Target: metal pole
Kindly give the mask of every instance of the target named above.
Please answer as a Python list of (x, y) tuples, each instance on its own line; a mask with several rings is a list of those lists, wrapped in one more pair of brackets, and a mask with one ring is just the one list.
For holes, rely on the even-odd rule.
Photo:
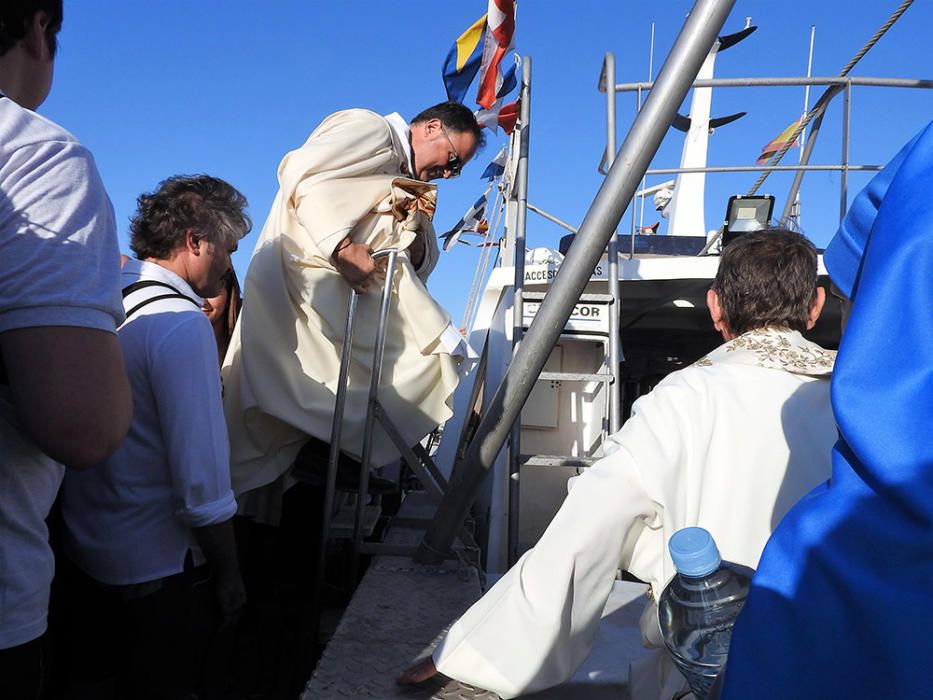
[[(633, 205), (632, 226), (630, 234), (630, 246), (628, 259), (630, 260), (634, 259), (635, 253), (635, 232), (636, 234), (635, 228), (634, 207)], [(637, 92), (636, 111), (636, 118), (641, 111), (642, 105), (642, 92), (640, 87)], [(641, 189), (645, 190), (647, 168), (645, 173), (643, 173), (641, 181)], [(642, 203), (644, 199), (642, 196)]]
[[(815, 38), (815, 25), (811, 25), (810, 42), (809, 49), (807, 73), (807, 78), (812, 78), (812, 67)], [(804, 119), (809, 110), (809, 105), (810, 85), (806, 85), (805, 90), (802, 118)], [(806, 128), (800, 133), (801, 143), (805, 145), (807, 136)], [(802, 148), (801, 150), (801, 159), (802, 157)]]
[(848, 171), (849, 149), (850, 126), (851, 106), (851, 82), (847, 82), (845, 87), (843, 99), (842, 151), (841, 162), (842, 168), (840, 180), (840, 224), (845, 217), (847, 209), (847, 187)]
[[(648, 77), (647, 78), (650, 83), (653, 79), (653, 64), (655, 36), (655, 23), (652, 22), (651, 27), (649, 55)], [(638, 230), (641, 231), (644, 224), (645, 197), (643, 194), (640, 198), (639, 207), (640, 211), (639, 218)], [(646, 185), (646, 177), (642, 177), (642, 181), (641, 190), (644, 190)], [(641, 98), (641, 92), (639, 89), (638, 96), (638, 105), (640, 110)], [(633, 241), (631, 257), (634, 257), (634, 238)]]
[[(634, 257), (636, 227), (636, 213), (634, 203), (631, 211), (630, 242), (630, 249), (629, 260)], [(637, 92), (636, 107), (636, 118), (641, 109), (642, 103), (642, 92), (639, 88)], [(616, 131), (614, 122), (612, 128), (612, 139), (614, 144)], [(607, 169), (610, 167), (609, 156), (610, 151), (607, 146)], [(645, 189), (645, 176), (643, 175), (641, 183), (641, 189)], [(615, 94), (615, 85), (613, 81), (613, 86), (612, 90)], [(613, 148), (612, 155), (613, 161), (615, 154)], [(610, 91), (607, 84), (607, 92)], [(613, 100), (613, 105), (616, 103)]]
[[(810, 129), (810, 133), (802, 150), (800, 162), (801, 166), (808, 164), (825, 115), (825, 110), (811, 122)], [(794, 203), (801, 186), (805, 171), (797, 168), (780, 221), (782, 226), (786, 226), (790, 218)]]
[(358, 295), (352, 289), (349, 296), (347, 316), (338, 379), (331, 435), (327, 474), (315, 584), (313, 594), (312, 602), (315, 619), (314, 629), (317, 634), (326, 569), (327, 545), (330, 538), (331, 521), (334, 504), (342, 427), (342, 422), (346, 398), (354, 324)]
[[(850, 82), (853, 86), (893, 87), (902, 88), (933, 89), (933, 80), (917, 79), (833, 76), (834, 77), (816, 76), (814, 77), (777, 77), (755, 78), (716, 78), (695, 80), (691, 87), (698, 88), (729, 88), (767, 86), (775, 87), (779, 86), (836, 85), (841, 88)], [(616, 85), (616, 92), (636, 92), (654, 89), (654, 82), (621, 83)]]
[(687, 168), (666, 168), (650, 169), (646, 172), (650, 174), (710, 173), (759, 172), (796, 172), (800, 171), (807, 172), (811, 171), (832, 172), (845, 170), (852, 171), (880, 171), (884, 166), (872, 165), (850, 165), (845, 168), (841, 165), (815, 165), (737, 166), (718, 166)]
[[(618, 233), (614, 228), (608, 244), (607, 257), (607, 281), (613, 301), (609, 317), (609, 369), (614, 381), (608, 386), (609, 416), (609, 434), (617, 432), (621, 428), (620, 415), (621, 398), (620, 400), (619, 355), (619, 319), (620, 299), (619, 294)], [(607, 122), (607, 169), (611, 169), (615, 160), (616, 146), (616, 105), (615, 82), (616, 76), (614, 54), (608, 52), (605, 57), (606, 69)], [(632, 209), (633, 222), (635, 214), (635, 206), (633, 200)]]
[(360, 547), (362, 540), (362, 522), (368, 487), (372, 440), (375, 422), (375, 406), (380, 382), (388, 315), (392, 296), (392, 286), (398, 252), (395, 248), (373, 252), (372, 257), (375, 261), (383, 256), (388, 258), (373, 357), (373, 366), (367, 402), (367, 409), (362, 440), (363, 446), (360, 464), (359, 492), (355, 516), (350, 573), (351, 585), (355, 585), (358, 573)]
[(569, 224), (537, 207), (531, 203), (527, 203), (527, 208), (532, 211), (538, 214), (544, 218), (575, 234), (577, 233), (577, 229)]
[[(513, 302), (513, 358), (521, 345), (524, 328), (523, 315), (523, 296), (525, 265), (525, 242), (527, 211), (528, 160), (529, 151), (530, 120), (531, 58), (525, 55), (522, 62), (522, 84), (520, 102), (520, 115), (521, 123), (519, 143), (519, 158), (517, 163), (515, 187), (517, 209), (516, 213), (515, 252), (514, 262), (515, 274)], [(509, 506), (508, 547), (507, 558), (509, 567), (518, 559), (520, 491), (520, 478), (521, 422), (520, 417), (512, 425), (509, 456), (509, 486), (508, 490)]]
[(487, 472), (493, 464), (509, 432), (590, 277), (654, 155), (736, 0), (697, 0), (660, 73), (654, 89), (640, 112), (580, 228), (576, 239), (505, 377), (492, 399), (466, 455), (460, 483), (448, 490), (415, 558), (423, 563), (439, 561), (448, 550)]

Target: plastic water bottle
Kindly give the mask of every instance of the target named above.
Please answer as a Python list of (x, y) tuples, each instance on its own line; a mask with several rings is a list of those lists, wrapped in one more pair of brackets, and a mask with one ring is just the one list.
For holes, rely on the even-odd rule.
[(734, 621), (746, 599), (754, 571), (750, 568), (722, 560), (715, 542), (709, 532), (702, 528), (691, 527), (679, 530), (669, 539), (669, 548), (677, 573), (664, 590), (659, 601), (659, 621), (663, 640), (677, 667), (685, 677), (698, 700), (705, 698), (727, 657)]

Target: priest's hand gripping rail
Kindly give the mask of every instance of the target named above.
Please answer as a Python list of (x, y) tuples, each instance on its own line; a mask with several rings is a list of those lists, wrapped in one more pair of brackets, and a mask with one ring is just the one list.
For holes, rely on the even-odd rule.
[[(373, 358), (373, 366), (366, 406), (353, 533), (350, 582), (357, 580), (360, 554), (383, 554), (412, 556), (417, 548), (363, 541), (365, 500), (368, 489), (373, 433), (377, 419), (398, 450), (402, 457), (420, 481), (431, 499), (439, 503), (448, 486), (446, 479), (420, 444), (411, 447), (406, 444), (400, 432), (386, 413), (378, 399), (386, 332), (399, 250), (392, 248), (375, 251), (372, 255), (374, 260), (387, 259)], [(331, 435), (315, 593), (315, 602), (320, 603), (326, 568), (327, 544), (331, 537), (338, 467), (356, 312), (359, 296), (355, 290), (351, 290), (349, 300), (337, 387)], [(467, 549), (475, 549), (476, 545), (471, 535), (464, 527), (459, 527), (458, 536)]]

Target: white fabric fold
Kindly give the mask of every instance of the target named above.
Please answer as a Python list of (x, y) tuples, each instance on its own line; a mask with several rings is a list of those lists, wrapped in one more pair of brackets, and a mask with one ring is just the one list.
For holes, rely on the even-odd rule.
[[(285, 474), (309, 435), (329, 442), (350, 288), (331, 262), (332, 250), (347, 236), (374, 249), (394, 248), (400, 251), (393, 287), (379, 400), (410, 446), (451, 415), (450, 404), (458, 379), (458, 363), (442, 340), (451, 320), (428, 292), (424, 283), (439, 257), (432, 221), (436, 187), (400, 176), (408, 157), (398, 134), (381, 116), (362, 110), (350, 110), (329, 116), (300, 148), (286, 155), (279, 169), (280, 188), (255, 249), (245, 283), (244, 306), (224, 363), (225, 407), (230, 435), (234, 491), (239, 494), (271, 484)], [(353, 349), (341, 450), (359, 459), (382, 285), (361, 296), (356, 310)], [(399, 456), (388, 436), (377, 426), (372, 453), (374, 467)], [(409, 249), (415, 245), (424, 252), (418, 270), (409, 261)]]
[[(605, 457), (577, 478), (564, 503), (538, 543), (454, 624), (433, 654), (438, 670), (447, 675), (512, 698), (564, 682), (587, 657), (618, 567), (649, 583), (652, 595), (641, 621), (643, 641), (649, 646), (660, 643), (655, 601), (675, 571), (666, 546), (670, 535), (686, 526), (703, 526), (713, 534), (724, 559), (754, 568), (771, 532), (792, 504), (830, 475), (830, 455), (836, 432), (830, 405), (828, 377), (835, 354), (806, 341), (796, 332), (765, 330), (748, 333), (725, 344), (689, 368), (670, 374), (652, 392), (635, 402), (632, 416), (611, 440)], [(683, 683), (661, 652), (634, 670), (629, 683), (635, 700), (659, 697), (660, 688)]]

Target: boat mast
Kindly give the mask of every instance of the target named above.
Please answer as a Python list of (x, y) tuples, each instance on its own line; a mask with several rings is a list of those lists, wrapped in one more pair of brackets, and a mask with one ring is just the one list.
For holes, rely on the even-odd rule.
[(640, 182), (697, 74), (736, 0), (697, 0), (662, 69), (655, 86), (624, 141), (580, 228), (574, 243), (563, 263), (560, 273), (541, 305), (502, 382), (492, 398), (460, 464), (454, 466), (459, 477), (446, 492), (416, 556), (417, 562), (428, 563), (441, 561), (448, 551), (486, 475), (493, 465), (571, 314), (576, 301), (582, 293)]
[[(801, 230), (800, 219), (800, 195), (799, 188), (796, 192), (791, 211), (790, 217), (794, 224), (797, 230)], [(812, 66), (814, 50), (815, 32), (815, 25), (811, 25), (811, 29), (807, 73), (808, 80), (812, 75)], [(800, 147), (798, 157), (798, 163), (803, 165), (804, 157), (804, 152), (807, 136), (807, 130), (805, 126), (800, 135)], [(809, 83), (805, 88), (803, 111), (801, 117), (802, 120), (806, 118), (809, 110), (809, 103), (810, 87)]]

